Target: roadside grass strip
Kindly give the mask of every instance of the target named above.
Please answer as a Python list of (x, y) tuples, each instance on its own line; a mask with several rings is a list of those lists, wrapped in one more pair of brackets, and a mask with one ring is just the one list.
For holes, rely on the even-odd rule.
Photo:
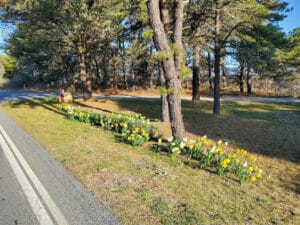
[(238, 181), (241, 185), (248, 181), (255, 182), (263, 178), (262, 169), (255, 164), (257, 158), (243, 149), (237, 149), (234, 151), (227, 151), (227, 142), (223, 143), (221, 140), (216, 143), (204, 136), (203, 136), (196, 140), (186, 140), (188, 139), (179, 140), (172, 137), (165, 140), (162, 136), (157, 127), (151, 124), (150, 120), (140, 114), (116, 114), (112, 113), (108, 114), (104, 114), (80, 110), (66, 104), (59, 104), (55, 107), (66, 114), (68, 119), (75, 120), (86, 123), (89, 123), (93, 126), (98, 126), (107, 131), (112, 131), (119, 135), (118, 137), (124, 142), (133, 146), (140, 146), (150, 141), (154, 142), (151, 147), (152, 150), (156, 152), (167, 152), (169, 156), (173, 159), (179, 156), (187, 164), (189, 164), (205, 170), (210, 170), (220, 176), (231, 174), (228, 177)]

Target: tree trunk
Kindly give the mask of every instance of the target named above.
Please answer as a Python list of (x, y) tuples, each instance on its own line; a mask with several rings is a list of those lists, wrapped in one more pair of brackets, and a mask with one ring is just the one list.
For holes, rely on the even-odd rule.
[[(169, 112), (169, 108), (167, 98), (167, 94), (165, 90), (162, 90), (161, 93), (161, 121), (164, 122), (170, 122)], [(159, 67), (160, 82), (161, 87), (165, 87), (165, 80), (163, 70), (162, 64), (160, 64)]]
[(131, 88), (134, 92), (136, 89), (136, 80), (135, 76), (134, 65), (133, 60), (131, 60), (131, 72), (130, 76), (131, 82)]
[(128, 85), (126, 71), (126, 64), (125, 59), (126, 58), (122, 57), (122, 66), (123, 80), (123, 85), (125, 90), (128, 90)]
[(217, 48), (215, 48), (214, 53), (215, 57), (214, 68), (215, 77), (214, 78), (214, 97), (213, 110), (213, 114), (216, 115), (220, 115), (220, 50)]
[(117, 91), (118, 87), (118, 67), (117, 56), (114, 55), (112, 59), (113, 73), (113, 81), (114, 79), (113, 84), (114, 84), (113, 88), (114, 86), (114, 91)]
[(207, 60), (208, 66), (208, 72), (209, 84), (209, 88), (212, 89), (213, 89), (213, 81), (212, 83), (213, 79), (212, 81), (213, 77), (212, 79), (211, 66), (211, 56), (209, 50), (208, 52), (208, 56)]
[(223, 56), (222, 58), (221, 56), (221, 61), (222, 75), (222, 87), (226, 87), (227, 85), (226, 70), (225, 60), (225, 56)]
[[(165, 33), (163, 24), (160, 18), (159, 1), (155, 0), (148, 0), (147, 3), (151, 25), (154, 32), (154, 36), (156, 45), (158, 50), (164, 52), (169, 56), (168, 59), (162, 60), (163, 69), (166, 80), (166, 86), (168, 90), (168, 96), (167, 96), (169, 108), (169, 112), (171, 124), (172, 135), (178, 139), (182, 139), (186, 137), (182, 115), (181, 109), (180, 86), (180, 82), (178, 76), (178, 69), (181, 67), (178, 64), (180, 61), (180, 57), (176, 55), (176, 60), (175, 60), (172, 52), (167, 38), (167, 34)], [(176, 15), (179, 15), (175, 24), (175, 28), (179, 28), (182, 27), (179, 20), (183, 20), (182, 13), (178, 11), (183, 9), (183, 1), (179, 0), (176, 5)], [(179, 38), (181, 41), (180, 32), (175, 29), (174, 34), (176, 42)], [(177, 62), (177, 66), (176, 68), (175, 61)]]
[(100, 69), (97, 61), (96, 57), (94, 57), (94, 62), (96, 69), (95, 67), (96, 71), (96, 79), (97, 89), (100, 87), (101, 79)]
[(86, 48), (83, 43), (82, 38), (80, 37), (78, 42), (77, 43), (77, 50), (79, 63), (80, 71), (80, 79), (83, 85), (83, 91), (82, 89), (84, 101), (85, 100), (87, 100), (91, 98), (92, 96), (92, 90), (91, 83), (89, 75), (87, 71), (86, 64), (86, 58), (85, 56)]
[(241, 63), (240, 68), (239, 83), (240, 89), (240, 93), (244, 93), (244, 84), (243, 80), (244, 74), (244, 63)]
[(175, 2), (175, 17), (174, 36), (174, 42), (176, 45), (176, 47), (178, 50), (174, 55), (175, 66), (178, 79), (180, 79), (180, 75), (183, 62), (184, 58), (184, 51), (182, 39), (183, 26), (184, 14), (183, 15), (184, 7), (184, 1), (182, 0), (178, 0), (176, 1)]
[[(215, 115), (220, 115), (220, 65), (221, 53), (220, 34), (220, 28), (221, 24), (219, 10), (216, 10), (215, 13), (215, 36), (214, 45), (215, 43), (214, 50), (214, 59), (215, 57), (214, 64), (214, 71), (215, 75), (214, 80), (214, 94), (213, 113)], [(217, 1), (216, 4), (217, 6)]]
[(200, 45), (198, 44), (197, 43), (194, 47), (193, 67), (193, 76), (192, 87), (193, 91), (192, 96), (192, 101), (195, 102), (200, 101), (199, 81), (200, 79)]
[(252, 94), (252, 82), (250, 73), (250, 69), (248, 66), (247, 71), (247, 77), (246, 75), (247, 81), (247, 92), (248, 94)]

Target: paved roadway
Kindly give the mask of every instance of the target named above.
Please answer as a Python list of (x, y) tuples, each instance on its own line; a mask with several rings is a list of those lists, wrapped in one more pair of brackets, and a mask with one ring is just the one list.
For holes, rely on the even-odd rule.
[[(62, 165), (58, 162), (40, 145), (34, 140), (2, 111), (0, 109), (0, 225), (90, 225), (121, 224), (118, 220), (100, 203), (75, 179), (64, 169)], [(26, 97), (22, 96), (23, 100)]]
[[(279, 98), (259, 97), (223, 97), (222, 96), (221, 101), (238, 102), (242, 101), (243, 102), (257, 102), (276, 103), (300, 103), (300, 99), (290, 98)], [(142, 100), (156, 100), (160, 98), (161, 97), (154, 97), (156, 96), (151, 97), (141, 96), (134, 96), (114, 95), (95, 95), (94, 97), (102, 99), (120, 99), (137, 100), (141, 99)], [(209, 101), (213, 101), (213, 98), (209, 97), (200, 97), (200, 100)], [(181, 99), (183, 100), (190, 101), (192, 100), (191, 97), (182, 97)]]
[[(22, 91), (4, 90), (0, 90), (0, 102), (14, 100), (26, 100), (34, 98), (59, 97), (58, 91), (57, 93), (36, 92), (30, 91)], [(236, 102), (240, 101), (247, 102), (257, 102), (290, 103), (299, 103), (300, 99), (298, 98), (282, 98), (260, 97), (223, 97), (222, 96), (221, 101), (229, 101)], [(159, 96), (155, 97), (139, 96), (112, 95), (92, 95), (96, 98), (109, 99), (125, 99), (140, 100), (138, 99), (145, 100), (155, 100), (160, 98)], [(201, 100), (208, 101), (213, 101), (213, 98), (209, 97), (200, 97)], [(183, 100), (191, 101), (191, 97), (182, 97)], [(79, 94), (74, 96), (79, 97)]]

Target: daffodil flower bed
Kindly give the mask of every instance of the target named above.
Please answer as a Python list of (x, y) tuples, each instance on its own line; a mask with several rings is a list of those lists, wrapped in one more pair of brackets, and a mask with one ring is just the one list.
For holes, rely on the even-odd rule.
[[(250, 181), (254, 182), (262, 178), (262, 170), (258, 166), (254, 165), (257, 159), (254, 155), (250, 154), (244, 149), (237, 149), (231, 153), (226, 152), (223, 147), (227, 145), (228, 143), (220, 141), (217, 144), (210, 140), (206, 136), (202, 136), (197, 140), (191, 140), (188, 145), (186, 139), (181, 141), (177, 140), (172, 137), (168, 139), (165, 148), (169, 151), (169, 156), (173, 158), (180, 154), (184, 154), (188, 156), (188, 160), (193, 160), (197, 162), (200, 169), (213, 169), (217, 174), (221, 176), (225, 175), (229, 173), (234, 175), (239, 180), (240, 184)], [(163, 144), (161, 139), (159, 139), (157, 145), (156, 149), (163, 149)]]
[(83, 111), (79, 109), (76, 109), (69, 105), (60, 104), (56, 107), (61, 111), (67, 113), (68, 118), (73, 120), (77, 120), (81, 122), (90, 123), (94, 126), (100, 126), (102, 129), (110, 131), (115, 131), (116, 133), (120, 133), (123, 141), (134, 146), (139, 146), (145, 143), (159, 135), (156, 127), (150, 124), (150, 121), (143, 116), (139, 114), (113, 114), (115, 113), (107, 114), (102, 114), (94, 112)]
[(153, 149), (157, 152), (166, 150), (172, 159), (181, 154), (187, 156), (188, 160), (197, 162), (200, 169), (207, 169), (214, 170), (218, 175), (223, 176), (227, 174), (232, 174), (239, 180), (240, 184), (250, 181), (254, 182), (262, 178), (262, 171), (258, 166), (254, 165), (257, 159), (254, 155), (250, 154), (245, 149), (237, 149), (233, 152), (230, 153), (225, 151), (224, 148), (228, 143), (220, 141), (216, 143), (209, 139), (205, 136), (201, 137), (197, 140), (191, 140), (188, 145), (187, 139), (179, 140), (172, 137), (167, 140), (167, 143), (164, 143), (156, 127), (150, 124), (150, 121), (140, 114), (102, 114), (93, 112), (83, 111), (76, 109), (69, 105), (63, 105), (59, 104), (56, 108), (66, 113), (69, 119), (76, 120), (81, 122), (90, 123), (94, 126), (98, 126), (105, 130), (113, 131), (120, 134), (123, 141), (134, 146), (139, 146), (151, 140), (158, 140)]

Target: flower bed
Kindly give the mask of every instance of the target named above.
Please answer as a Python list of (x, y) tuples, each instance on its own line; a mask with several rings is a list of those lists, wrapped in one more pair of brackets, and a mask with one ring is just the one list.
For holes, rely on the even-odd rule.
[(201, 137), (197, 140), (190, 140), (188, 144), (187, 139), (182, 140), (178, 140), (172, 137), (165, 142), (162, 139), (157, 127), (152, 125), (149, 120), (139, 114), (102, 114), (93, 112), (83, 111), (79, 109), (75, 109), (69, 105), (64, 105), (58, 104), (57, 108), (66, 113), (69, 119), (76, 120), (87, 123), (91, 123), (91, 125), (100, 127), (104, 130), (113, 131), (121, 135), (121, 139), (125, 142), (133, 146), (139, 146), (151, 140), (158, 140), (153, 149), (158, 152), (166, 150), (172, 159), (181, 154), (186, 156), (189, 161), (195, 161), (200, 169), (211, 169), (221, 176), (228, 174), (232, 174), (239, 180), (240, 184), (250, 181), (254, 182), (262, 178), (262, 170), (257, 166), (253, 164), (256, 162), (256, 157), (245, 150), (241, 149), (237, 149), (231, 153), (225, 152), (224, 147), (229, 143), (224, 143), (220, 140), (217, 144), (205, 136)]
[(152, 139), (152, 140), (156, 139), (159, 134), (156, 126), (151, 125), (149, 120), (139, 114), (116, 114), (112, 113), (108, 114), (103, 114), (92, 112), (84, 111), (76, 109), (69, 105), (57, 105), (58, 109), (66, 113), (69, 119), (76, 120), (87, 123), (91, 123), (91, 125), (100, 127), (104, 130), (113, 131), (117, 133), (120, 133), (123, 141), (134, 146), (139, 146), (147, 142)]
[(240, 184), (250, 181), (254, 182), (262, 178), (262, 170), (258, 166), (254, 165), (257, 159), (254, 155), (250, 154), (244, 149), (236, 149), (233, 153), (228, 153), (224, 150), (224, 146), (228, 145), (228, 143), (223, 143), (221, 140), (217, 143), (213, 142), (204, 135), (197, 140), (191, 140), (188, 145), (187, 140), (180, 141), (173, 138), (174, 137), (169, 138), (167, 143), (165, 146), (160, 139), (157, 144), (156, 149), (161, 149), (165, 148), (168, 149), (169, 154), (171, 157), (175, 157), (180, 154), (187, 155), (188, 160), (192, 160), (196, 161), (200, 169), (213, 169), (218, 175), (222, 176), (229, 173), (234, 175), (239, 180)]

